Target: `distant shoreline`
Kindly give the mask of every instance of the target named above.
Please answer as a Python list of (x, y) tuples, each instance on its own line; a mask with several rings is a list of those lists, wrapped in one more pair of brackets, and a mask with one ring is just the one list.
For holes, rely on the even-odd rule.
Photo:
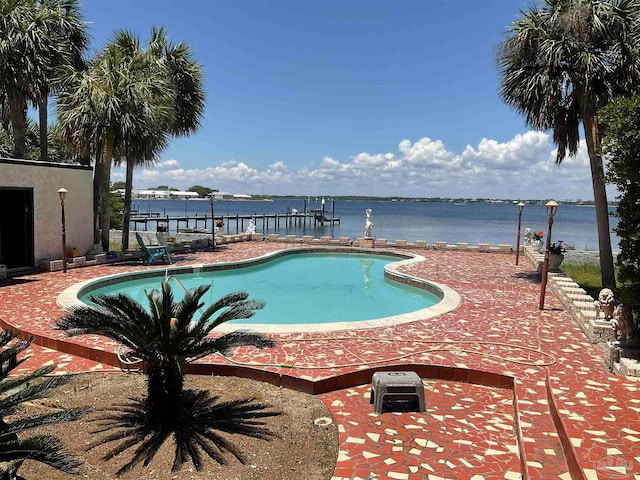
[[(204, 201), (208, 202), (211, 200), (208, 198), (200, 198), (202, 197), (192, 198), (187, 197), (185, 198), (159, 198), (137, 197), (132, 197), (132, 202), (137, 200), (152, 201), (158, 201), (162, 200), (165, 201), (169, 200), (174, 201), (178, 201), (182, 200), (189, 201)], [(232, 199), (213, 199), (217, 202), (219, 201), (230, 202), (272, 202), (272, 199), (264, 199), (242, 198), (234, 198)]]
[[(214, 201), (233, 202), (272, 202), (275, 200), (304, 200), (309, 199), (314, 200), (323, 198), (329, 201), (359, 201), (392, 202), (413, 202), (436, 203), (447, 203), (463, 205), (476, 203), (489, 204), (516, 204), (519, 200), (503, 199), (470, 199), (448, 198), (429, 198), (407, 197), (366, 197), (344, 196), (318, 196), (314, 195), (308, 196), (294, 196), (285, 195), (281, 196), (271, 196), (267, 198), (215, 198)], [(173, 197), (132, 197), (132, 201), (141, 200), (147, 201), (162, 200), (208, 201), (210, 201), (210, 198), (194, 197), (195, 198), (187, 197), (183, 198)], [(570, 205), (582, 207), (595, 207), (595, 203), (590, 202), (562, 200), (564, 201), (559, 201), (560, 205)], [(541, 205), (545, 205), (545, 200), (530, 200), (521, 200), (527, 205), (531, 205), (536, 204)], [(608, 207), (613, 208), (617, 207), (617, 202), (609, 202)]]

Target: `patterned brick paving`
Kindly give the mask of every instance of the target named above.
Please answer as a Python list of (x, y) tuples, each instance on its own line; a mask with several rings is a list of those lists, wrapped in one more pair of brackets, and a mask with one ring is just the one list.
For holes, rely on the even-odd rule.
[[(608, 374), (599, 350), (588, 343), (560, 302), (547, 291), (545, 311), (538, 311), (540, 280), (526, 261), (515, 267), (513, 255), (420, 250), (426, 261), (400, 268), (403, 272), (450, 286), (459, 293), (463, 301), (456, 310), (432, 319), (390, 327), (349, 331), (273, 335), (279, 346), (269, 350), (237, 349), (229, 360), (216, 356), (198, 360), (196, 370), (204, 372), (236, 373), (318, 393), (329, 408), (340, 429), (341, 443), (334, 479), (454, 479), (533, 478), (640, 479), (640, 383)], [(74, 269), (66, 273), (41, 273), (0, 282), (0, 319), (4, 325), (37, 337), (39, 344), (31, 347), (32, 357), (22, 367), (27, 370), (51, 360), (58, 363), (58, 373), (93, 370), (120, 371), (114, 356), (116, 344), (95, 336), (69, 340), (49, 327), (63, 312), (56, 302), (57, 294), (74, 283), (114, 273), (144, 270), (150, 268), (134, 263)], [(388, 412), (376, 416), (369, 402), (369, 382), (375, 369), (412, 369), (423, 377), (427, 400), (427, 412)], [(178, 265), (210, 263), (251, 258), (288, 247), (281, 243), (253, 242), (249, 244), (227, 244), (215, 251), (177, 256)]]

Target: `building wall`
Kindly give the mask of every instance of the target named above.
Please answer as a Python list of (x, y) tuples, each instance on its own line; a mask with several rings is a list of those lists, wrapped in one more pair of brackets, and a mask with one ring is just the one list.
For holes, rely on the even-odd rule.
[[(61, 207), (57, 190), (63, 186), (68, 191), (65, 201), (66, 244), (68, 248), (76, 247), (83, 256), (93, 245), (93, 201), (92, 168), (75, 165), (46, 162), (18, 160), (0, 159), (0, 188), (15, 187), (33, 189), (34, 207), (34, 247), (35, 267), (42, 259), (61, 259)], [(4, 209), (12, 206), (3, 206)]]

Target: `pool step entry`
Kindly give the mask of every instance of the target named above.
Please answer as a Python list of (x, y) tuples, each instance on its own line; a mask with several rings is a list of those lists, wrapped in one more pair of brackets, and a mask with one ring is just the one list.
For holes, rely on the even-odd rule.
[(409, 407), (412, 403), (417, 406), (417, 412), (426, 412), (424, 389), (421, 378), (414, 371), (389, 371), (387, 372), (375, 372), (372, 377), (370, 404), (374, 404), (374, 413), (381, 414), (385, 408), (391, 411), (407, 411)]

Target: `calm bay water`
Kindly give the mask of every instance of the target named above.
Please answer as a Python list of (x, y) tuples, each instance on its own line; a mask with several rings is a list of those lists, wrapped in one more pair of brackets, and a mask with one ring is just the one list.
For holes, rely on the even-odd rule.
[[(432, 244), (439, 240), (449, 243), (466, 242), (473, 246), (480, 243), (516, 245), (518, 213), (517, 206), (510, 203), (471, 203), (459, 204), (434, 202), (350, 201), (340, 200), (335, 202), (335, 216), (340, 218), (340, 223), (317, 228), (307, 222), (307, 227), (284, 226), (285, 221), (281, 221), (281, 229), (275, 230), (272, 220), (268, 230), (262, 232), (262, 219), (256, 222), (258, 232), (286, 234), (359, 238), (363, 236), (367, 208), (372, 209), (373, 233), (374, 238), (390, 240), (405, 239), (409, 241), (424, 240)], [(552, 240), (562, 240), (578, 249), (598, 249), (595, 209), (591, 206), (561, 205), (554, 219)], [(240, 215), (285, 214), (289, 209), (304, 210), (304, 200), (277, 199), (271, 202), (253, 201), (216, 201), (214, 205), (215, 215)], [(162, 216), (211, 216), (211, 203), (206, 200), (134, 200), (133, 204), (142, 212), (158, 212)], [(535, 231), (543, 230), (547, 235), (548, 219), (545, 205), (527, 204), (522, 212), (522, 234), (527, 226)], [(225, 230), (235, 234), (235, 220), (225, 225)], [(612, 231), (612, 246), (614, 251), (618, 251), (618, 238)], [(320, 203), (311, 198), (309, 208), (321, 208)], [(325, 204), (325, 211), (331, 216), (332, 203), (328, 200)], [(617, 226), (617, 218), (612, 216), (610, 220), (611, 228)], [(175, 231), (176, 225), (170, 225), (170, 229)], [(199, 228), (204, 228), (201, 221)]]

